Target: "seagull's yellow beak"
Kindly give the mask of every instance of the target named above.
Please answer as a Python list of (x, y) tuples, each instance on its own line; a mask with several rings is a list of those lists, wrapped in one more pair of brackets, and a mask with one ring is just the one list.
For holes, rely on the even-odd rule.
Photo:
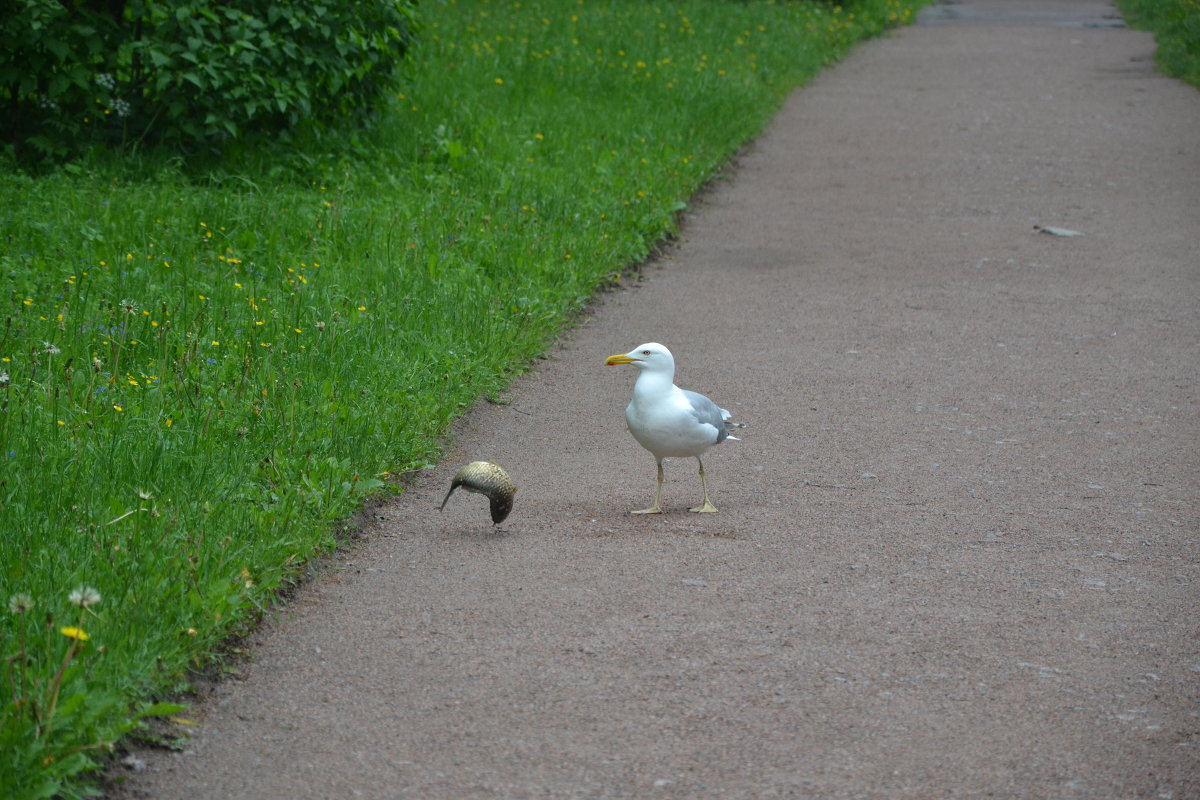
[(618, 354), (610, 356), (606, 359), (605, 364), (610, 366), (615, 365), (630, 364), (639, 360), (634, 358), (633, 358), (626, 354)]

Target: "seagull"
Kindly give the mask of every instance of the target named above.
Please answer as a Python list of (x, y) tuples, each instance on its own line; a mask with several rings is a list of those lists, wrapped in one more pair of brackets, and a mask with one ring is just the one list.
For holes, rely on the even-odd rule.
[(700, 513), (718, 512), (710, 501), (707, 490), (704, 466), (700, 456), (711, 447), (727, 439), (738, 440), (729, 434), (729, 428), (744, 426), (730, 421), (731, 414), (704, 395), (677, 387), (673, 384), (675, 363), (671, 353), (662, 343), (644, 343), (628, 353), (613, 355), (606, 359), (606, 365), (632, 364), (640, 371), (634, 387), (632, 399), (625, 412), (628, 428), (636, 440), (657, 459), (657, 489), (653, 506), (630, 512), (634, 514), (662, 514), (661, 495), (664, 476), (663, 459), (669, 457), (697, 457), (704, 496), (702, 504), (688, 511)]

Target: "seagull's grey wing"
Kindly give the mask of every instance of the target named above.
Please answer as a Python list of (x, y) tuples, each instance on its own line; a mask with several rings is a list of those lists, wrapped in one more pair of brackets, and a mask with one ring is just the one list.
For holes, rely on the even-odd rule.
[(692, 408), (693, 413), (698, 422), (712, 425), (717, 431), (717, 443), (723, 441), (728, 435), (726, 420), (729, 416), (729, 412), (723, 410), (707, 397), (696, 392), (688, 390), (682, 390)]

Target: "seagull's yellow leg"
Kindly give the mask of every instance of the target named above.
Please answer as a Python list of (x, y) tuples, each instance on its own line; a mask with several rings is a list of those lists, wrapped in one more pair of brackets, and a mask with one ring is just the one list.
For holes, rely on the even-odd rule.
[(707, 491), (705, 473), (704, 467), (701, 459), (697, 457), (699, 464), (699, 473), (703, 489), (703, 501), (701, 505), (696, 507), (690, 508), (689, 511), (700, 513), (714, 513), (719, 510), (711, 504)]
[(651, 507), (645, 509), (632, 511), (631, 514), (659, 514), (663, 513), (660, 504), (662, 487), (664, 478), (663, 464), (659, 460), (657, 471), (657, 486), (656, 495), (654, 503)]

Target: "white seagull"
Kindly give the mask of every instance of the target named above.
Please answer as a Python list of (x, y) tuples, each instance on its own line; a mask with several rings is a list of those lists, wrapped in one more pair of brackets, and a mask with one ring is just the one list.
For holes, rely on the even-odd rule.
[(688, 509), (692, 512), (709, 513), (718, 511), (709, 500), (701, 455), (711, 447), (727, 439), (738, 440), (729, 434), (729, 427), (744, 427), (739, 423), (730, 422), (731, 414), (704, 395), (677, 387), (673, 384), (675, 364), (672, 354), (664, 345), (652, 342), (643, 344), (628, 353), (609, 356), (605, 365), (633, 364), (640, 371), (634, 387), (632, 399), (625, 412), (628, 428), (636, 440), (655, 456), (657, 463), (657, 489), (654, 504), (648, 508), (630, 512), (634, 514), (663, 514), (660, 502), (664, 476), (663, 459), (670, 457), (697, 457), (704, 496), (702, 505)]

